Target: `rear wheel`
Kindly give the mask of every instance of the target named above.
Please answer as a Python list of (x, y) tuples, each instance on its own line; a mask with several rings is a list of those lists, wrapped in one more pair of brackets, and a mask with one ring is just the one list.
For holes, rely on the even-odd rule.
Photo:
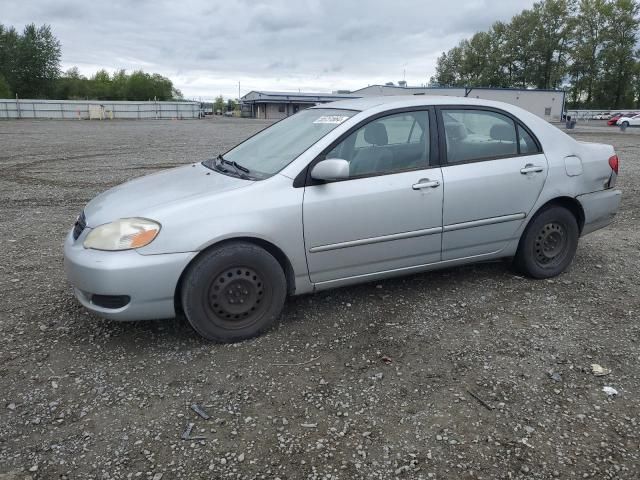
[(225, 245), (205, 253), (192, 264), (186, 274), (182, 287), (181, 297), (183, 310), (192, 327), (202, 336), (210, 340), (221, 342), (235, 342), (256, 336), (270, 327), (280, 315), (286, 296), (286, 278), (278, 261), (264, 249), (249, 243), (240, 242)]
[(627, 128), (629, 126), (629, 122), (627, 121), (623, 121), (625, 122), (622, 122), (621, 126), (624, 128)]
[(516, 268), (528, 276), (535, 278), (547, 278), (559, 275), (569, 266), (575, 254), (578, 245), (579, 229), (575, 216), (568, 209), (558, 206), (552, 206), (538, 213), (527, 227), (521, 239), (514, 261)]

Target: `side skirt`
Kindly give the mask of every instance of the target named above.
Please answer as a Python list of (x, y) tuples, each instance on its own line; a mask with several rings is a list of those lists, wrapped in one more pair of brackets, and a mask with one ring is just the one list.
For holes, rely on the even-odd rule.
[(485, 254), (437, 262), (415, 266), (372, 273), (368, 274), (342, 278), (323, 282), (314, 283), (314, 292), (350, 285), (368, 282), (378, 280), (434, 270), (461, 265), (496, 259), (510, 256), (502, 249), (497, 251)]

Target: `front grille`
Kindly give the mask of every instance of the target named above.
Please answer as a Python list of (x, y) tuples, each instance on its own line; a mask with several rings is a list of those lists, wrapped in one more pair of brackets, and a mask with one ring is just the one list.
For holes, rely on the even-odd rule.
[(84, 210), (78, 217), (75, 223), (74, 222), (73, 233), (73, 240), (77, 240), (85, 228), (86, 226), (86, 220), (84, 212)]

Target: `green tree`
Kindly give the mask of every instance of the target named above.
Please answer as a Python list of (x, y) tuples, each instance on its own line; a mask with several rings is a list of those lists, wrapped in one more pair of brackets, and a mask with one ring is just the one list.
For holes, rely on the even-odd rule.
[(480, 86), (534, 88), (559, 88), (568, 85), (570, 105), (613, 109), (640, 103), (640, 73), (638, 65), (640, 53), (637, 49), (640, 25), (640, 4), (633, 0), (578, 0), (545, 0), (513, 17), (509, 23), (496, 22), (488, 32), (479, 32), (438, 57), (435, 76), (431, 79), (431, 83), (449, 86)]
[(543, 89), (559, 88), (566, 71), (569, 47), (573, 38), (573, 32), (575, 24), (575, 2), (571, 0), (548, 0), (534, 4), (532, 13), (536, 19), (536, 27), (533, 32), (533, 57), (535, 61), (533, 70), (535, 87)]
[(238, 109), (239, 108), (239, 104), (236, 100), (232, 99), (228, 99), (227, 101), (226, 108), (227, 111), (234, 111)]
[(532, 41), (539, 18), (532, 10), (525, 10), (520, 14), (515, 16), (509, 24), (506, 45), (507, 54), (511, 61), (512, 70), (511, 74), (513, 82), (511, 86), (525, 88), (531, 86), (534, 80), (534, 68), (535, 64), (534, 55), (534, 46)]
[(9, 84), (6, 80), (3, 75), (0, 74), (0, 99), (4, 99), (11, 98), (12, 94), (10, 89)]
[(215, 113), (219, 111), (222, 112), (225, 110), (225, 103), (224, 99), (222, 95), (217, 96), (215, 99), (213, 108)]
[(0, 24), (0, 75), (3, 76), (10, 88), (17, 83), (16, 79), (18, 74), (17, 67), (17, 51), (19, 39), (19, 33), (12, 27), (4, 27), (4, 25)]
[(73, 67), (65, 72), (56, 82), (55, 97), (59, 99), (81, 99), (89, 97), (88, 88), (88, 82), (86, 78), (80, 74), (77, 67)]
[(96, 72), (90, 79), (88, 83), (88, 95), (93, 99), (105, 100), (110, 99), (114, 99), (112, 80), (109, 74), (106, 70), (102, 69)]
[(140, 70), (139, 71), (135, 71), (130, 75), (128, 77), (126, 85), (126, 100), (150, 100), (150, 83), (147, 74)]
[(458, 45), (440, 56), (436, 68), (436, 73), (435, 77), (431, 79), (431, 83), (437, 84), (441, 86), (463, 86), (463, 70), (462, 66), (463, 50), (463, 45)]
[(638, 36), (640, 5), (632, 0), (614, 0), (608, 3), (608, 7), (605, 11), (607, 16), (604, 38), (604, 44), (601, 51), (602, 71), (595, 96), (597, 104), (615, 109), (631, 105), (634, 99), (633, 85), (632, 81), (637, 65), (637, 55), (636, 48)]
[(17, 44), (16, 52), (16, 60), (12, 88), (21, 98), (46, 98), (52, 95), (55, 89), (55, 83), (60, 73), (60, 62), (61, 48), (60, 43), (53, 35), (49, 26), (45, 25), (39, 27), (32, 24), (26, 26)]
[(575, 108), (582, 106), (588, 107), (592, 105), (595, 84), (600, 75), (602, 62), (601, 53), (603, 45), (603, 37), (606, 26), (606, 11), (608, 7), (605, 0), (581, 0), (576, 18), (575, 39), (571, 51), (571, 61), (568, 69), (570, 80), (570, 103)]
[(128, 76), (125, 70), (121, 69), (113, 74), (111, 80), (111, 88), (112, 86), (111, 95), (111, 100), (126, 100), (127, 94), (127, 90)]
[[(640, 108), (640, 60), (638, 60), (635, 65), (635, 71), (633, 84), (635, 99), (635, 108)], [(640, 49), (636, 54), (636, 58), (640, 58)]]

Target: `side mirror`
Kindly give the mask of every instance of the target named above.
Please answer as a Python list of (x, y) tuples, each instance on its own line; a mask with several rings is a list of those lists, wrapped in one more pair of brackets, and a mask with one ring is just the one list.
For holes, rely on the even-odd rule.
[(332, 181), (348, 179), (349, 177), (349, 162), (342, 159), (326, 159), (321, 161), (314, 166), (311, 172), (311, 177), (316, 180), (327, 181)]

